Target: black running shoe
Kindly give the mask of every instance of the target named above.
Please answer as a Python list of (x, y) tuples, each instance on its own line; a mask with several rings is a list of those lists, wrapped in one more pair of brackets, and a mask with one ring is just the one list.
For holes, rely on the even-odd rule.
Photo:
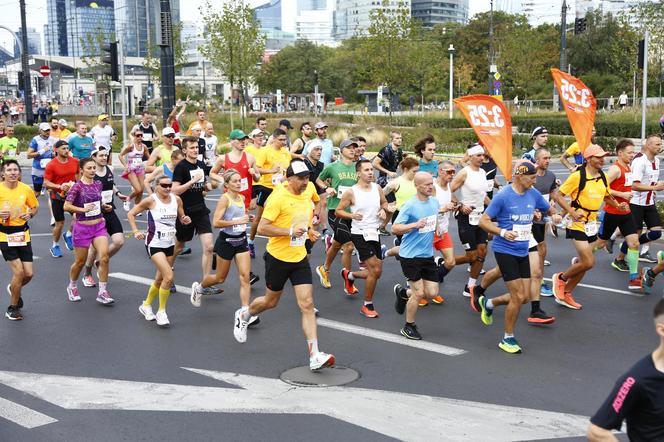
[(657, 263), (657, 259), (652, 257), (649, 253), (650, 252), (645, 252), (639, 255), (639, 261), (644, 262), (653, 263)]
[(379, 229), (379, 234), (382, 236), (390, 236), (391, 234), (390, 232), (386, 230), (387, 229), (383, 227)]
[(629, 267), (625, 260), (621, 260), (615, 259), (611, 264), (612, 267), (622, 272), (627, 272), (629, 271)]
[(15, 306), (9, 306), (7, 310), (5, 315), (8, 319), (13, 321), (22, 320), (23, 318), (22, 313), (21, 313), (19, 308)]
[(408, 300), (407, 290), (399, 284), (396, 284), (393, 289), (396, 297), (395, 304), (395, 309), (398, 314), (403, 314)]
[(250, 285), (253, 285), (260, 280), (260, 277), (252, 272), (250, 272), (250, 281), (249, 279)]
[(22, 301), (22, 297), (20, 297), (18, 303), (18, 307), (19, 309), (23, 308), (24, 304), (23, 299)]
[(192, 249), (189, 247), (185, 247), (180, 254), (181, 255), (190, 255), (192, 253)]
[(417, 329), (417, 327), (415, 324), (409, 325), (410, 324), (405, 324), (405, 326), (401, 329), (400, 333), (405, 337), (412, 340), (420, 340), (423, 338), (422, 337)]
[(259, 324), (260, 324), (260, 320), (259, 316), (251, 316), (248, 322), (248, 328), (250, 328)]
[(611, 239), (609, 239), (606, 244), (605, 247), (606, 251), (610, 254), (614, 254), (614, 250), (615, 240)]

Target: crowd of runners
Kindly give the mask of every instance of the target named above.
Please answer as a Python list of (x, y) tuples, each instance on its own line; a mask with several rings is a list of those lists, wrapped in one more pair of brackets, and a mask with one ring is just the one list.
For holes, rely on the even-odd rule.
[[(390, 142), (371, 159), (365, 158), (366, 140), (359, 136), (343, 140), (336, 149), (327, 135), (327, 123), (301, 123), (298, 138), (290, 139), (291, 122), (284, 120), (268, 134), (266, 119), (258, 118), (252, 131), (231, 130), (228, 153), (221, 153), (221, 146), (203, 110), (185, 131), (178, 122), (186, 105), (179, 103), (160, 132), (147, 111), (131, 130), (130, 138), (115, 157), (131, 190), (122, 194), (112, 167), (112, 145), (116, 135), (104, 114), (89, 132), (85, 122), (77, 122), (71, 134), (64, 119), (39, 124), (37, 135), (29, 143), (26, 156), (33, 161), (29, 180), (17, 161), (20, 147), (11, 127), (0, 128), (3, 181), (0, 185), (0, 249), (14, 276), (7, 288), (11, 300), (5, 316), (13, 321), (22, 319), (22, 289), (35, 276), (29, 222), (40, 210), (49, 210), (52, 228), (51, 258), (63, 258), (61, 243), (74, 254), (68, 281), (54, 281), (71, 302), (80, 302), (79, 278), (85, 287), (98, 287), (96, 301), (106, 306), (115, 302), (107, 279), (113, 259), (130, 236), (145, 244), (146, 254), (155, 266), (155, 277), (138, 311), (145, 320), (168, 327), (167, 305), (178, 270), (177, 255), (192, 252), (187, 246), (197, 235), (201, 246), (200, 273), (191, 287), (190, 304), (199, 309), (205, 295), (219, 293), (233, 263), (239, 278), (239, 307), (233, 316), (233, 337), (242, 344), (262, 313), (277, 306), (289, 280), (299, 306), (312, 370), (332, 365), (336, 359), (318, 348), (314, 285), (332, 289), (332, 273), (340, 274), (341, 288), (348, 297), (363, 297), (359, 312), (368, 319), (378, 318), (390, 304), (405, 319), (400, 332), (406, 339), (422, 340), (416, 321), (418, 308), (445, 302), (439, 290), (455, 267), (462, 266), (465, 287), (461, 293), (483, 324), (490, 326), (497, 307), (504, 306), (504, 332), (497, 345), (506, 353), (522, 353), (515, 331), (522, 305), (529, 304), (528, 324), (553, 324), (556, 318), (543, 310), (540, 297), (552, 296), (559, 305), (576, 310), (583, 308), (574, 290), (595, 264), (595, 254), (601, 249), (617, 255), (610, 266), (626, 275), (627, 290), (650, 293), (657, 275), (664, 271), (664, 253), (651, 257), (647, 245), (661, 236), (661, 221), (655, 204), (657, 192), (664, 189), (659, 173), (660, 135), (649, 136), (638, 154), (632, 142), (623, 138), (613, 147), (618, 159), (605, 169), (606, 150), (594, 144), (580, 152), (566, 151), (560, 160), (571, 172), (562, 183), (549, 168), (553, 156), (547, 148), (548, 130), (540, 125), (532, 131), (533, 146), (513, 166), (511, 183), (498, 176), (497, 167), (484, 145), (472, 144), (461, 161), (435, 160), (437, 143), (431, 134), (414, 143), (414, 155), (403, 151), (401, 133), (391, 132)], [(547, 259), (547, 238), (556, 237), (563, 228), (575, 251), (569, 268), (554, 273), (550, 285), (542, 279)], [(386, 259), (398, 260), (404, 281), (394, 286), (391, 300), (375, 297)], [(490, 297), (490, 286), (502, 277), (508, 293)], [(217, 188), (221, 194), (212, 213), (206, 205), (206, 195)], [(269, 238), (262, 259), (256, 257), (256, 235)], [(313, 247), (325, 248), (325, 260), (309, 264)], [(262, 296), (252, 295), (251, 287), (262, 278), (266, 286)], [(490, 247), (495, 257), (496, 267), (483, 269)], [(132, 232), (124, 231), (119, 210), (125, 211)], [(457, 223), (457, 238), (450, 234), (450, 224)], [(148, 226), (139, 229), (139, 216)], [(649, 266), (639, 269), (639, 261), (646, 261)]]

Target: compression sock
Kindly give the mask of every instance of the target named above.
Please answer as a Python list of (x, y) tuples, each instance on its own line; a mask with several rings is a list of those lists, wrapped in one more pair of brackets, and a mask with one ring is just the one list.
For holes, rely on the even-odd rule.
[(620, 247), (620, 252), (625, 255), (627, 254), (628, 248), (627, 242), (626, 241), (622, 243)]
[(165, 311), (168, 298), (169, 298), (170, 293), (170, 289), (159, 288), (158, 290), (159, 300), (159, 311)]
[(317, 339), (312, 339), (314, 340), (307, 340), (307, 342), (309, 350), (309, 354), (312, 355), (317, 354), (319, 351), (318, 346)]
[(153, 283), (152, 283), (148, 291), (148, 293), (146, 298), (143, 303), (143, 305), (151, 305), (154, 300), (158, 294), (159, 292), (159, 287), (158, 287)]
[(534, 313), (540, 310), (540, 302), (539, 300), (537, 301), (531, 301), (531, 312)]
[(638, 275), (638, 271), (639, 249), (628, 249), (626, 256), (626, 261), (629, 267), (630, 279), (635, 279)]
[(657, 239), (661, 238), (663, 232), (659, 231), (650, 231), (645, 234), (642, 234), (639, 238), (639, 242), (644, 245), (642, 248), (641, 253), (645, 253), (649, 251), (649, 247), (648, 242), (657, 240)]
[(100, 293), (106, 291), (107, 291), (107, 282), (105, 282), (99, 281), (99, 291)]
[(252, 239), (247, 238), (248, 245), (249, 244), (254, 244), (254, 240)]

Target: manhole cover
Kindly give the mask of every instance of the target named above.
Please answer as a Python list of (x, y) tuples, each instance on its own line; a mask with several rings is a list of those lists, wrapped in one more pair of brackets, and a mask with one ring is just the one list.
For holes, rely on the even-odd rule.
[(359, 378), (359, 373), (352, 369), (341, 366), (336, 366), (322, 369), (318, 371), (311, 371), (308, 366), (301, 366), (287, 370), (281, 374), (280, 379), (289, 384), (301, 387), (327, 387), (344, 385), (354, 381)]

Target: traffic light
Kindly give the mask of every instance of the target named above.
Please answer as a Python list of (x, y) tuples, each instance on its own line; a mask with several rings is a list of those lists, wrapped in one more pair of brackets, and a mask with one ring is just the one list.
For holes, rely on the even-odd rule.
[(576, 35), (581, 34), (586, 31), (587, 27), (587, 18), (576, 18), (575, 21), (574, 28), (574, 32)]
[(575, 76), (573, 77), (578, 77), (579, 75), (579, 69), (577, 67), (571, 66), (570, 67), (570, 75)]
[(44, 78), (42, 77), (36, 77), (37, 79), (37, 91), (40, 92), (45, 90), (44, 83)]
[(638, 43), (638, 55), (637, 62), (639, 70), (644, 68), (645, 43), (645, 40), (640, 40)]
[(102, 45), (103, 59), (104, 68), (102, 73), (106, 75), (113, 81), (119, 81), (118, 47), (118, 42), (110, 42), (110, 43)]
[(20, 91), (24, 91), (25, 90), (25, 86), (24, 73), (21, 71), (19, 71), (18, 74), (18, 88)]

